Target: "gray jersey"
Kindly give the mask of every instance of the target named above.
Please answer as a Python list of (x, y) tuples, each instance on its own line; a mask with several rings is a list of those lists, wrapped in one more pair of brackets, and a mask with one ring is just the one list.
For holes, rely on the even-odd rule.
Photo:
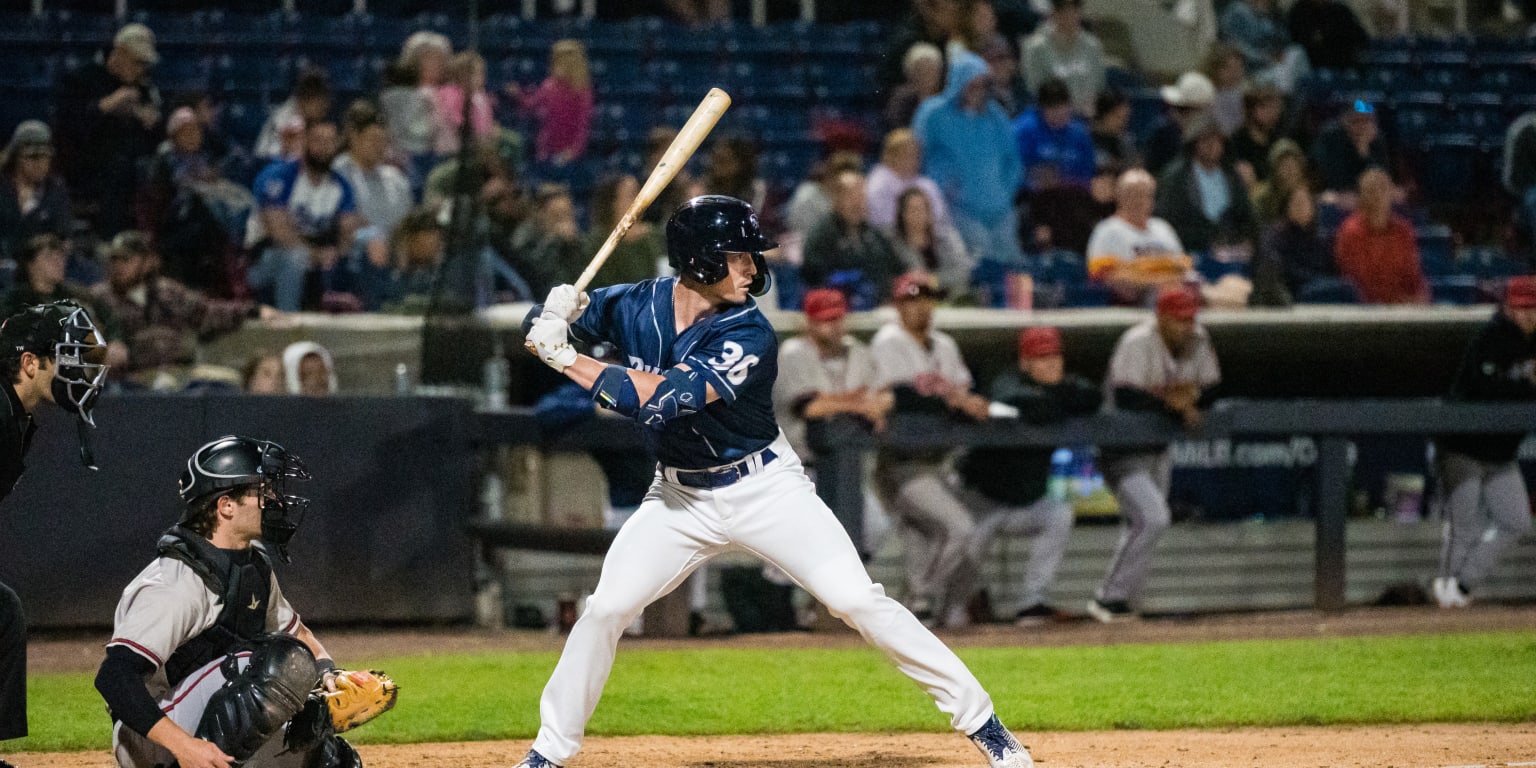
[[(205, 582), (185, 562), (162, 556), (149, 564), (125, 588), (115, 612), (113, 635), (107, 646), (124, 646), (156, 665), (146, 682), (147, 691), (158, 701), (163, 700), (170, 690), (165, 664), (176, 650), (214, 625), (222, 609), (222, 597), (209, 590)], [(301, 620), (281, 592), (274, 574), (271, 580), (265, 629), (270, 632), (293, 632)]]
[(1122, 387), (1136, 388), (1160, 397), (1178, 385), (1194, 383), (1203, 390), (1220, 382), (1221, 377), (1217, 359), (1206, 329), (1196, 324), (1192, 348), (1179, 358), (1174, 358), (1158, 333), (1155, 319), (1149, 319), (1125, 331), (1119, 339), (1112, 355), (1105, 381), (1105, 410), (1114, 410), (1114, 389)]
[(799, 455), (804, 458), (812, 455), (806, 442), (806, 421), (796, 413), (796, 405), (807, 398), (819, 394), (839, 394), (865, 388), (876, 389), (875, 365), (868, 347), (850, 335), (843, 338), (844, 352), (841, 356), (823, 357), (810, 339), (802, 336), (787, 340), (779, 347), (779, 373), (773, 392), (774, 408), (779, 425)]
[(882, 326), (872, 340), (871, 347), (875, 360), (877, 386), (884, 388), (911, 383), (923, 374), (937, 374), (954, 385), (969, 390), (973, 382), (972, 376), (961, 355), (957, 344), (952, 337), (942, 331), (930, 330), (926, 347), (895, 322)]

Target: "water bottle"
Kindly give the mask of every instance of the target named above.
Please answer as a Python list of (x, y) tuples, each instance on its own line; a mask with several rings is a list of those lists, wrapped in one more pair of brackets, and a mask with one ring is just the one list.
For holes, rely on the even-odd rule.
[(505, 410), (508, 406), (508, 387), (510, 375), (510, 365), (498, 334), (495, 342), (492, 355), (484, 361), (482, 384), (485, 409), (494, 411)]
[(1073, 452), (1067, 448), (1059, 448), (1051, 454), (1051, 465), (1049, 477), (1047, 483), (1047, 495), (1052, 499), (1058, 501), (1066, 501), (1068, 497), (1069, 485), (1072, 478), (1073, 458)]
[(406, 363), (402, 362), (395, 367), (395, 394), (398, 396), (408, 396), (412, 394), (413, 387), (408, 367)]

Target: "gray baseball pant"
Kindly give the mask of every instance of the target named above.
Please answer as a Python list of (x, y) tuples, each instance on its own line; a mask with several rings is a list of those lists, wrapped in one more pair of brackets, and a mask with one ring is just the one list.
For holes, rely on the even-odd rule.
[(942, 616), (941, 608), (958, 600), (962, 605), (971, 595), (959, 595), (953, 588), (954, 575), (969, 561), (975, 529), (972, 514), (944, 479), (945, 469), (943, 462), (893, 462), (880, 464), (876, 474), (877, 486), (888, 510), (902, 524), (905, 564), (910, 595), (929, 601), (936, 614)]
[[(1030, 551), (1025, 566), (1019, 605), (1020, 610), (1047, 603), (1049, 590), (1053, 584), (1069, 540), (1073, 524), (1073, 510), (1067, 502), (1045, 496), (1025, 506), (1013, 506), (995, 501), (973, 490), (963, 489), (959, 496), (975, 514), (976, 524), (971, 543), (970, 561), (979, 564), (984, 560), (987, 551), (1000, 534), (1030, 537)], [(966, 585), (973, 592), (979, 587), (981, 568), (964, 568), (956, 577), (956, 581)]]
[(1115, 494), (1125, 523), (1115, 552), (1111, 559), (1106, 577), (1096, 596), (1101, 602), (1132, 601), (1138, 596), (1148, 579), (1154, 546), (1172, 522), (1167, 499), (1171, 478), (1172, 461), (1171, 448), (1156, 452), (1120, 456), (1105, 460), (1102, 469), (1106, 482)]
[(1532, 528), (1532, 518), (1527, 490), (1517, 462), (1484, 462), (1460, 453), (1444, 452), (1438, 461), (1444, 504), (1444, 521), (1440, 576), (1454, 577), (1469, 591), (1484, 583), (1505, 551)]

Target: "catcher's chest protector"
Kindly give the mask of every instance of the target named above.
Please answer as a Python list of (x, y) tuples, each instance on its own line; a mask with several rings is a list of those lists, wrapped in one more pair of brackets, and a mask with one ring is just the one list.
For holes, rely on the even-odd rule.
[(223, 600), (220, 615), (212, 626), (177, 649), (166, 662), (167, 679), (173, 687), (192, 672), (212, 661), (226, 655), (256, 636), (264, 633), (270, 596), (271, 564), (260, 547), (251, 547), (249, 563), (237, 563), (225, 552), (215, 547), (206, 538), (180, 526), (174, 526), (159, 540), (159, 554), (185, 563), (204, 580), (207, 588)]

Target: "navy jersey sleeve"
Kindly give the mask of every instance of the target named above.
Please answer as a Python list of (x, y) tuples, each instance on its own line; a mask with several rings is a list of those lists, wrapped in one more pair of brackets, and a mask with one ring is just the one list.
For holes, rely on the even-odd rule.
[(770, 387), (776, 365), (776, 339), (767, 323), (726, 323), (700, 342), (698, 346), (688, 352), (681, 362), (702, 373), (721, 399), (727, 402), (734, 402), (740, 394), (766, 377)]
[(571, 326), (572, 333), (578, 339), (587, 343), (608, 342), (618, 342), (614, 335), (617, 326), (614, 321), (617, 311), (629, 289), (635, 286), (628, 284), (620, 284), (597, 289), (589, 293), (590, 303), (579, 318)]

